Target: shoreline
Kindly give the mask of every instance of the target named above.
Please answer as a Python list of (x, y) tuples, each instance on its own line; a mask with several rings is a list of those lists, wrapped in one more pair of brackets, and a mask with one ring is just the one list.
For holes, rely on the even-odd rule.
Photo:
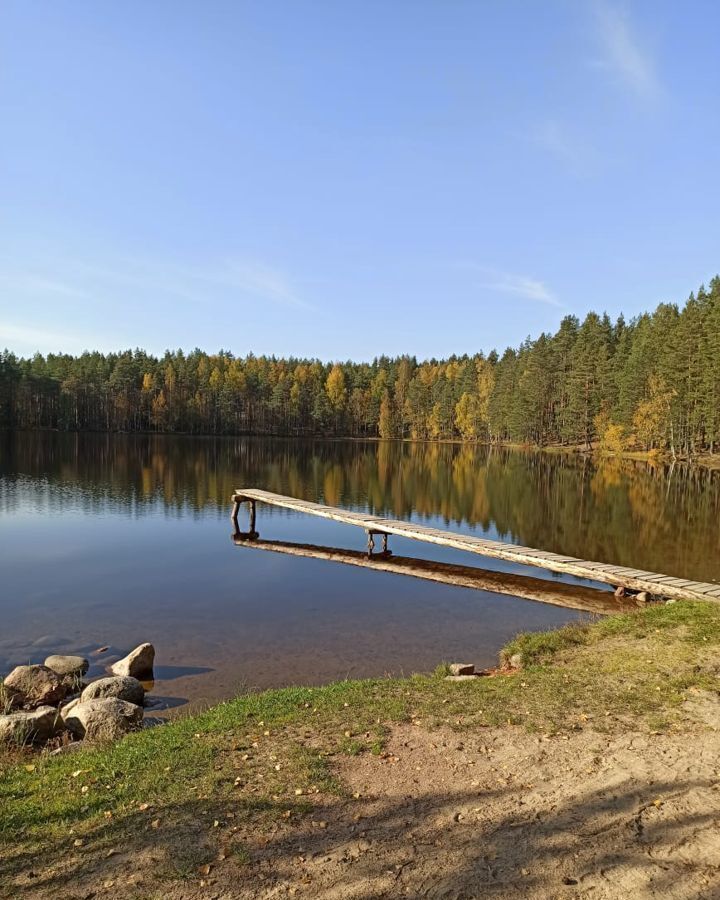
[(41, 434), (140, 437), (173, 437), (209, 440), (245, 438), (286, 441), (301, 441), (325, 443), (370, 443), (375, 444), (388, 443), (434, 445), (450, 445), (475, 448), (479, 447), (504, 449), (530, 453), (544, 453), (558, 455), (567, 455), (588, 458), (595, 462), (617, 460), (641, 462), (648, 465), (679, 466), (720, 471), (720, 453), (704, 453), (691, 457), (678, 454), (674, 460), (669, 452), (657, 450), (627, 450), (615, 453), (604, 452), (594, 445), (588, 449), (580, 445), (547, 444), (542, 446), (509, 442), (477, 441), (464, 441), (459, 438), (425, 439), (399, 438), (382, 438), (375, 436), (364, 436), (295, 435), (251, 432), (234, 434), (197, 433), (181, 431), (123, 431), (89, 430), (67, 431), (54, 428), (22, 429), (0, 429), (0, 435), (27, 434)]
[[(338, 897), (418, 895), (438, 878), (455, 890), (493, 888), (493, 896), (553, 898), (571, 882), (599, 890), (603, 854), (623, 859), (612, 884), (642, 884), (643, 896), (663, 896), (661, 880), (668, 866), (682, 868), (684, 889), (708, 892), (709, 879), (718, 877), (711, 846), (695, 845), (696, 821), (716, 798), (716, 754), (720, 721), (720, 609), (709, 603), (679, 602), (515, 638), (504, 648), (503, 659), (520, 656), (521, 668), (451, 684), (442, 665), (433, 676), (336, 682), (320, 688), (293, 687), (246, 695), (102, 747), (57, 756), (20, 754), (0, 772), (0, 833), (7, 849), (0, 864), (0, 897), (69, 898), (110, 889), (119, 898), (159, 897), (183, 900), (205, 895), (238, 898), (285, 896)], [(629, 850), (624, 835), (642, 820), (654, 862)], [(693, 766), (693, 785), (682, 782), (688, 765)], [(596, 829), (597, 840), (586, 841), (586, 829)], [(476, 854), (492, 856), (478, 868)], [(557, 834), (568, 834), (566, 844), (556, 845)]]

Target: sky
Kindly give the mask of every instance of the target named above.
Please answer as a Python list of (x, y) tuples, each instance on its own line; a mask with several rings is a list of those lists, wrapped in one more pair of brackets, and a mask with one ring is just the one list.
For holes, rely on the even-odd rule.
[(595, 310), (632, 317), (665, 301), (680, 302), (720, 270), (720, 56), (717, 52), (720, 6), (713, 0), (615, 2), (611, 0), (253, 0), (122, 0), (3, 0), (0, 12), (0, 344), (20, 354), (140, 347), (158, 354), (169, 348), (358, 360), (405, 352), (423, 359), (516, 346), (528, 336), (555, 330), (563, 317)]

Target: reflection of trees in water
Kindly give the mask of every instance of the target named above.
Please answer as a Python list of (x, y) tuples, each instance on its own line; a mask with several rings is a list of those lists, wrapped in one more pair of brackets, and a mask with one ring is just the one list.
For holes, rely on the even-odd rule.
[(449, 524), (465, 523), (529, 545), (580, 556), (711, 580), (720, 577), (720, 474), (697, 468), (660, 466), (615, 459), (595, 463), (585, 457), (513, 451), (505, 448), (434, 444), (324, 442), (242, 438), (185, 438), (158, 436), (63, 435), (30, 433), (5, 436), (0, 442), (0, 475), (14, 476), (0, 480), (0, 511), (16, 509), (45, 480), (52, 497), (51, 508), (78, 507), (89, 511), (126, 510), (134, 514), (162, 510), (169, 516), (189, 511), (226, 515), (232, 491), (245, 484), (331, 504), (368, 508), (379, 515), (439, 517)]

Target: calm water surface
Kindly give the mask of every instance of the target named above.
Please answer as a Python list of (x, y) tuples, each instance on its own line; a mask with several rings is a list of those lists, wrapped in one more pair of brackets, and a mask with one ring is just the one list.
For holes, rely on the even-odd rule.
[[(720, 473), (612, 461), (596, 465), (582, 458), (446, 445), (95, 435), (16, 434), (0, 436), (0, 675), (17, 663), (42, 661), (50, 652), (80, 651), (91, 655), (94, 675), (138, 642), (151, 640), (157, 647), (156, 692), (168, 707), (229, 696), (246, 688), (428, 670), (445, 658), (494, 664), (499, 647), (517, 631), (547, 628), (577, 618), (577, 613), (511, 597), (424, 582), (400, 576), (233, 546), (229, 518), (230, 496), (237, 487), (250, 486), (603, 561), (707, 581), (720, 581)], [(258, 521), (261, 537), (362, 550), (366, 538), (361, 530), (261, 506)], [(519, 573), (523, 568), (392, 537), (393, 552)]]

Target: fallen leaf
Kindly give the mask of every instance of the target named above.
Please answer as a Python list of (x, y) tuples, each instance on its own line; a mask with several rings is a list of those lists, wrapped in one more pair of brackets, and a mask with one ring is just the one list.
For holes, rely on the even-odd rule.
[(204, 864), (198, 867), (198, 873), (205, 876), (209, 875), (211, 870), (211, 864)]
[(155, 829), (159, 828), (160, 826), (160, 819), (156, 819), (151, 822), (151, 827)]

